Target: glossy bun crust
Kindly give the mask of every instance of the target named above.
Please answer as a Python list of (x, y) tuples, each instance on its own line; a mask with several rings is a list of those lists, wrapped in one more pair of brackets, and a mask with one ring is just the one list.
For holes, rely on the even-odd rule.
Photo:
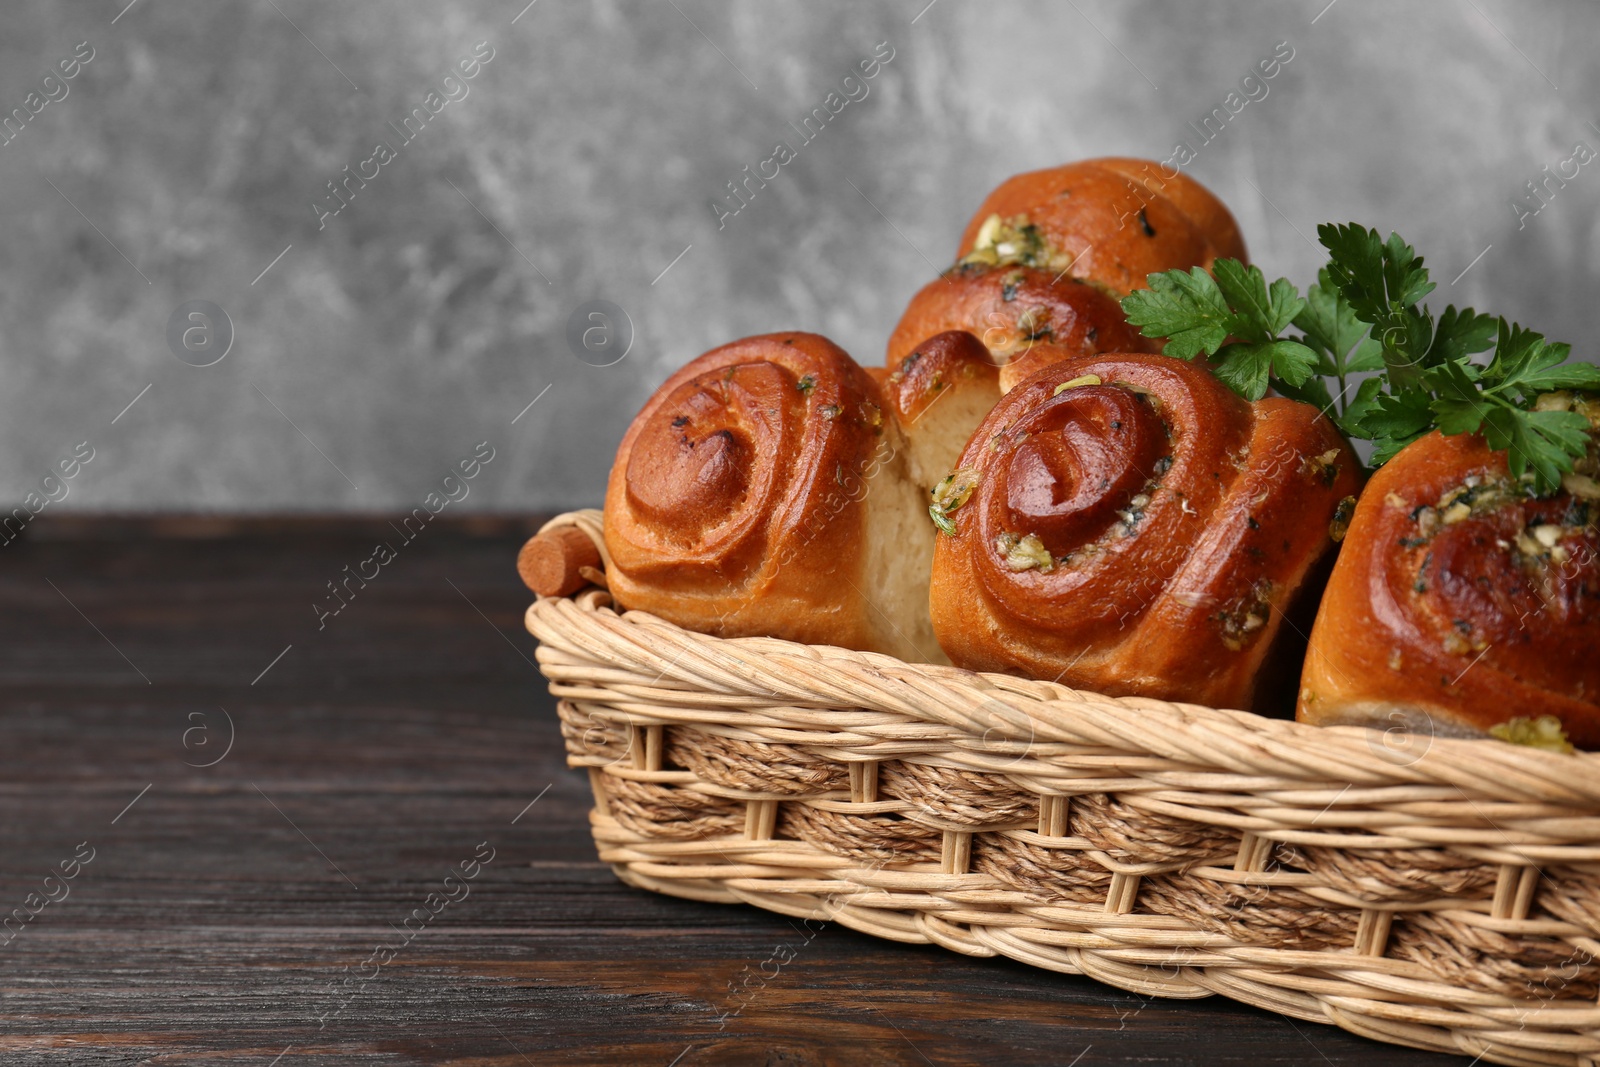
[[(1564, 493), (1538, 500), (1508, 474), (1505, 453), (1492, 452), (1479, 436), (1432, 434), (1410, 445), (1374, 474), (1358, 507), (1313, 630), (1302, 682), (1299, 716), (1304, 722), (1402, 726), (1437, 734), (1476, 735), (1515, 717), (1555, 716), (1579, 748), (1600, 748), (1600, 501)], [(1567, 481), (1593, 496), (1594, 480)]]
[[(1236, 221), (1222, 202), (1203, 186), (1180, 172), (1169, 176), (1162, 163), (1126, 158), (1102, 158), (1021, 174), (1006, 180), (988, 196), (963, 233), (957, 259), (1005, 260), (1019, 255), (1054, 273), (1065, 270), (1120, 297), (1146, 285), (1147, 274), (1170, 269), (1209, 268), (1216, 258), (1248, 259)], [(1001, 231), (993, 232), (992, 216), (999, 216)], [(1036, 229), (1030, 236), (1023, 228), (1030, 225)]]
[(1158, 352), (1157, 343), (1128, 325), (1118, 302), (1103, 291), (1071, 277), (1058, 277), (1054, 271), (1016, 266), (1001, 268), (958, 267), (926, 285), (913, 297), (889, 340), (886, 364), (895, 369), (928, 338), (947, 331), (960, 330), (974, 334), (991, 354), (993, 363), (1001, 369), (1001, 389), (1006, 389), (1020, 379), (1016, 365), (1039, 344), (1050, 344), (1056, 358), (1105, 352)]
[(649, 612), (692, 630), (723, 636), (769, 636), (885, 652), (912, 661), (939, 658), (926, 617), (926, 573), (932, 537), (924, 497), (906, 474), (905, 445), (877, 382), (835, 345), (814, 333), (784, 333), (747, 338), (705, 353), (671, 376), (649, 400), (622, 439), (609, 479), (604, 514), (609, 586), (620, 607)]
[[(931, 592), (932, 617), (939, 642), (957, 666), (1027, 675), (1112, 695), (1140, 695), (1226, 707), (1251, 708), (1268, 653), (1280, 638), (1283, 620), (1334, 546), (1332, 526), (1358, 487), (1358, 463), (1331, 423), (1311, 406), (1276, 397), (1249, 404), (1224, 387), (1205, 367), (1162, 356), (1128, 354), (1074, 357), (1045, 368), (1008, 393), (983, 422), (958, 460), (954, 495), (946, 509), (955, 530), (936, 541)], [(1277, 711), (1292, 705), (1292, 677)]]

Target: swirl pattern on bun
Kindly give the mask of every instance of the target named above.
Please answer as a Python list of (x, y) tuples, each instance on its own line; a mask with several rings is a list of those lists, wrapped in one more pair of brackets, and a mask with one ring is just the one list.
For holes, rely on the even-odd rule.
[(927, 567), (932, 548), (925, 499), (907, 473), (904, 441), (877, 382), (833, 343), (815, 334), (784, 333), (747, 338), (705, 353), (672, 375), (643, 407), (622, 440), (608, 483), (604, 519), (610, 588), (620, 607), (647, 611), (687, 628), (722, 636), (770, 636), (888, 653), (910, 661), (940, 659), (926, 616)]
[(935, 497), (947, 534), (937, 539), (931, 585), (932, 617), (939, 642), (956, 666), (1049, 679), (1111, 695), (1141, 695), (1227, 707), (1252, 707), (1268, 651), (1282, 638), (1284, 617), (1302, 592), (1318, 585), (1318, 568), (1333, 548), (1345, 500), (1357, 492), (1359, 464), (1331, 423), (1311, 406), (1276, 397), (1249, 404), (1224, 387), (1205, 367), (1158, 355), (1119, 354), (1073, 357), (1044, 368), (1006, 394), (979, 427)]

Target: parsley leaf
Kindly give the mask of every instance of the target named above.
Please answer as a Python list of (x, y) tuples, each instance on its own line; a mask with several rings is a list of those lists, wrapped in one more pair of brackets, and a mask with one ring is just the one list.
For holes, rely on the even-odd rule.
[[(1567, 363), (1571, 348), (1494, 315), (1448, 305), (1437, 319), (1420, 302), (1436, 289), (1422, 257), (1395, 232), (1385, 239), (1369, 227), (1348, 223), (1319, 225), (1318, 235), (1331, 258), (1303, 297), (1286, 278), (1268, 283), (1260, 270), (1229, 258), (1213, 262), (1211, 274), (1198, 267), (1149, 275), (1149, 289), (1134, 292), (1121, 302), (1128, 321), (1148, 337), (1165, 337), (1164, 353), (1191, 361), (1204, 353), (1220, 381), (1250, 402), (1272, 390), (1327, 411), (1342, 403), (1337, 423), (1347, 435), (1373, 442), (1373, 465), (1379, 465), (1434, 428), (1445, 434), (1481, 433), (1491, 448), (1508, 452), (1508, 469), (1519, 479), (1530, 472), (1538, 492), (1551, 492), (1593, 444), (1587, 418), (1570, 410), (1531, 410), (1540, 396), (1553, 391), (1600, 391), (1600, 366)], [(1472, 356), (1493, 350), (1488, 363), (1474, 363)], [(1325, 379), (1336, 379), (1340, 391), (1333, 396)], [(1351, 375), (1376, 373), (1356, 384)], [(1284, 336), (1292, 325), (1302, 336)]]
[[(1379, 465), (1434, 427), (1444, 434), (1481, 433), (1491, 448), (1507, 452), (1509, 471), (1518, 479), (1531, 470), (1537, 491), (1552, 492), (1589, 446), (1586, 419), (1572, 412), (1528, 410), (1540, 394), (1559, 389), (1600, 389), (1600, 368), (1585, 364), (1567, 364), (1570, 346), (1546, 342), (1542, 335), (1498, 317), (1449, 305), (1436, 322), (1418, 302), (1434, 289), (1420, 256), (1395, 233), (1381, 243), (1376, 232), (1355, 224), (1319, 227), (1319, 235), (1332, 256), (1326, 271), (1357, 317), (1370, 323), (1372, 335), (1379, 338), (1384, 371), (1381, 383), (1347, 409), (1341, 424), (1349, 433), (1374, 441), (1374, 463)], [(1469, 357), (1493, 349), (1494, 355), (1487, 365), (1474, 364)]]
[(1452, 305), (1447, 307), (1439, 319), (1431, 343), (1422, 361), (1429, 366), (1462, 359), (1471, 354), (1482, 352), (1494, 347), (1499, 319), (1487, 314), (1480, 314), (1469, 308), (1459, 311)]
[[(1348, 376), (1353, 373), (1382, 369), (1381, 345), (1370, 337), (1368, 324), (1358, 319), (1348, 301), (1325, 269), (1319, 271), (1317, 284), (1307, 290), (1305, 307), (1292, 321), (1305, 335), (1304, 342), (1318, 352), (1318, 374), (1337, 378), (1339, 386), (1338, 399), (1343, 402), (1343, 410), (1348, 412), (1350, 402), (1343, 400), (1349, 391)], [(1331, 397), (1319, 406), (1325, 409), (1334, 403)]]
[(1578, 413), (1552, 411), (1530, 412), (1507, 406), (1494, 406), (1486, 412), (1482, 427), (1484, 438), (1491, 448), (1506, 451), (1509, 471), (1519, 479), (1528, 468), (1534, 472), (1537, 486), (1543, 492), (1553, 491), (1560, 483), (1561, 474), (1572, 469), (1573, 457), (1584, 455), (1588, 437), (1588, 420)]
[(1288, 279), (1275, 280), (1269, 289), (1259, 268), (1245, 266), (1236, 259), (1223, 259), (1214, 262), (1213, 269), (1216, 285), (1234, 313), (1233, 332), (1246, 340), (1261, 343), (1275, 339), (1290, 323), (1306, 304)]
[(1493, 392), (1499, 394), (1519, 393), (1525, 401), (1531, 401), (1541, 393), (1556, 390), (1584, 389), (1591, 390), (1600, 388), (1600, 367), (1583, 363), (1563, 365), (1570, 354), (1570, 346), (1562, 343), (1547, 343), (1541, 335), (1515, 324), (1507, 324), (1502, 319), (1494, 359), (1482, 374)]
[(1300, 342), (1279, 336), (1307, 306), (1293, 284), (1283, 277), (1268, 284), (1260, 270), (1232, 259), (1215, 260), (1211, 275), (1200, 267), (1149, 274), (1149, 290), (1136, 290), (1121, 302), (1129, 323), (1139, 327), (1145, 337), (1165, 337), (1164, 354), (1191, 360), (1202, 353), (1215, 358), (1213, 369), (1218, 378), (1246, 400), (1259, 400), (1275, 380), (1291, 390), (1304, 386), (1321, 370), (1317, 351)]
[(1371, 399), (1371, 406), (1360, 423), (1361, 428), (1374, 434), (1373, 440), (1381, 445), (1385, 439), (1402, 440), (1402, 445), (1423, 434), (1433, 427), (1435, 418), (1429, 394), (1420, 390), (1409, 390), (1396, 394), (1378, 394)]
[(1145, 337), (1166, 337), (1165, 354), (1191, 360), (1202, 351), (1211, 356), (1222, 346), (1234, 324), (1234, 317), (1218, 285), (1205, 270), (1197, 266), (1190, 271), (1174, 270), (1148, 275), (1149, 290), (1136, 290), (1122, 301), (1122, 307), (1130, 324), (1138, 326)]
[(1363, 420), (1373, 408), (1384, 383), (1382, 377), (1373, 377), (1360, 382), (1355, 397), (1346, 404), (1338, 421), (1340, 426), (1349, 437), (1366, 437), (1359, 429)]
[(1371, 335), (1379, 341), (1386, 377), (1399, 389), (1418, 385), (1418, 367), (1423, 366), (1434, 335), (1431, 319), (1415, 305), (1434, 288), (1422, 258), (1394, 232), (1383, 242), (1375, 231), (1351, 222), (1343, 225), (1324, 224), (1318, 227), (1319, 238), (1331, 257), (1326, 269), (1330, 279), (1359, 318), (1371, 326)]
[(1332, 373), (1368, 335), (1368, 324), (1360, 320), (1341, 291), (1333, 284), (1326, 268), (1319, 272), (1318, 283), (1307, 290), (1304, 309), (1294, 318), (1293, 324), (1303, 332), (1307, 341), (1330, 355), (1332, 362), (1327, 373)]
[(1332, 256), (1327, 269), (1332, 280), (1345, 295), (1358, 316), (1367, 322), (1376, 324), (1397, 309), (1410, 308), (1435, 289), (1420, 256), (1396, 234), (1392, 233), (1386, 242), (1380, 240), (1378, 232), (1355, 223), (1340, 225), (1323, 224), (1318, 227), (1319, 238)]
[(1227, 345), (1219, 355), (1219, 360), (1213, 368), (1216, 376), (1246, 400), (1260, 400), (1266, 394), (1270, 374), (1293, 386), (1302, 386), (1316, 373), (1317, 355), (1305, 345), (1289, 340), (1274, 340), (1262, 343), (1238, 343)]

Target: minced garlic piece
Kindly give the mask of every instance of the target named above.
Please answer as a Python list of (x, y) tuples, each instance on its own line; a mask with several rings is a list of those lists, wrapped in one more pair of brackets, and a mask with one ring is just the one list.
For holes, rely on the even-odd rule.
[(950, 515), (968, 500), (978, 484), (980, 476), (977, 470), (963, 467), (949, 474), (931, 491), (932, 501), (928, 509), (930, 517), (939, 530), (948, 535), (955, 536), (956, 528)]
[(959, 261), (959, 266), (986, 266), (1019, 265), (1064, 271), (1072, 264), (1074, 257), (1069, 253), (1052, 248), (1037, 228), (1023, 214), (1008, 220), (992, 213), (980, 226), (971, 251)]
[(932, 502), (946, 513), (952, 512), (967, 502), (980, 481), (980, 474), (975, 468), (961, 468), (946, 476), (932, 492)]
[(1261, 578), (1253, 584), (1249, 594), (1234, 606), (1213, 616), (1221, 625), (1221, 641), (1230, 651), (1239, 651), (1244, 648), (1248, 637), (1260, 630), (1267, 624), (1271, 616), (1273, 584), (1269, 579)]
[(1517, 717), (1491, 727), (1488, 732), (1496, 738), (1506, 742), (1555, 752), (1571, 754), (1576, 751), (1565, 735), (1561, 721), (1554, 715), (1545, 714), (1533, 718)]
[(1086, 374), (1060, 384), (1053, 389), (1052, 396), (1058, 395), (1064, 391), (1082, 386), (1102, 384), (1102, 380), (1098, 375)]
[(1564, 490), (1573, 496), (1588, 500), (1595, 500), (1600, 499), (1600, 481), (1587, 475), (1570, 472), (1563, 474), (1561, 483)]
[(1562, 412), (1572, 410), (1573, 396), (1569, 391), (1555, 391), (1539, 395), (1536, 399), (1532, 409), (1536, 411), (1555, 411)]
[(996, 244), (1002, 223), (1001, 216), (996, 213), (987, 217), (981, 226), (974, 243), (974, 248), (987, 248), (992, 247)]
[(1014, 534), (1002, 533), (996, 540), (995, 549), (1000, 553), (1007, 568), (1014, 571), (1037, 569), (1045, 574), (1055, 567), (1055, 560), (1038, 536), (1031, 533), (1020, 537)]

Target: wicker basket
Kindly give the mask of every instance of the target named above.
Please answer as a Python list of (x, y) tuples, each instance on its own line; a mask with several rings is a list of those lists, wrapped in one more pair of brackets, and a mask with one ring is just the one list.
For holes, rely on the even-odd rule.
[[(1081, 974), (1145, 995), (1191, 999), (1216, 994), (1377, 1039), (1509, 1064), (1597, 1065), (1600, 1053), (1600, 755), (1565, 756), (1498, 743), (1321, 727), (1157, 700), (1108, 698), (1056, 685), (771, 639), (717, 639), (639, 613), (615, 614), (599, 571), (586, 571), (593, 584), (573, 597), (539, 598), (525, 618), (560, 711), (571, 766), (587, 768), (596, 801), (591, 824), (600, 856), (628, 884), (695, 900), (749, 903), (787, 915), (826, 919), (878, 936)], [(599, 512), (563, 515), (546, 527), (575, 526), (600, 544)]]

